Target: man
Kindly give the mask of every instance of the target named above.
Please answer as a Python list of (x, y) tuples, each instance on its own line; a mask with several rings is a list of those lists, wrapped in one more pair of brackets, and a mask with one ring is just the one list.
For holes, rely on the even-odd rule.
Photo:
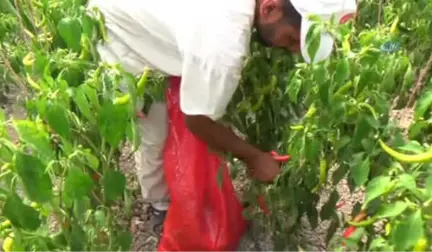
[[(89, 5), (98, 7), (104, 15), (110, 43), (98, 47), (102, 59), (111, 63), (120, 63), (127, 71), (139, 75), (146, 65), (167, 75), (181, 76), (180, 97), (180, 104), (188, 129), (212, 148), (222, 152), (228, 152), (244, 162), (256, 178), (265, 182), (272, 181), (280, 171), (279, 165), (270, 154), (265, 153), (236, 136), (231, 130), (216, 122), (223, 114), (238, 84), (244, 58), (248, 53), (251, 31), (255, 26), (262, 42), (268, 46), (284, 48), (294, 53), (301, 51), (305, 61), (311, 62), (304, 40), (312, 22), (307, 19), (309, 14), (317, 15), (324, 19), (329, 19), (333, 14), (337, 21), (344, 21), (356, 12), (356, 0), (140, 0), (90, 0)], [(161, 225), (169, 204), (166, 185), (164, 179), (161, 154), (166, 136), (168, 122), (165, 105), (160, 102), (152, 105), (146, 117), (140, 120), (142, 143), (136, 157), (138, 177), (142, 188), (142, 197), (151, 204), (153, 226)], [(319, 61), (327, 58), (332, 52), (333, 39), (327, 34), (321, 34), (321, 43), (313, 61)]]

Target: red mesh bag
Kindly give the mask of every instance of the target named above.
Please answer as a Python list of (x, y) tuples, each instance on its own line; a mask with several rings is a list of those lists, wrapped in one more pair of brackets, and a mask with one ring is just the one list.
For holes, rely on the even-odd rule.
[[(170, 86), (166, 92), (166, 97), (169, 120), (169, 130), (164, 152), (164, 171), (169, 190), (171, 202), (164, 225), (164, 229), (159, 246), (157, 251), (231, 251), (236, 250), (240, 240), (246, 229), (246, 222), (242, 215), (242, 207), (235, 193), (225, 161), (216, 154), (209, 152), (206, 144), (194, 136), (187, 128), (184, 122), (184, 116), (180, 109), (179, 96), (180, 77), (170, 77)], [(218, 183), (217, 176), (222, 167), (223, 175), (222, 183)]]

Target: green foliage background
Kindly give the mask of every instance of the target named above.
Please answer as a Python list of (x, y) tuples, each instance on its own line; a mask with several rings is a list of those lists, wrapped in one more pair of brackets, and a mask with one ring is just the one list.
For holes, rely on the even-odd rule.
[[(279, 50), (264, 48), (253, 42), (250, 57), (246, 60), (241, 84), (231, 103), (225, 120), (263, 150), (291, 154), (291, 159), (283, 168), (283, 173), (272, 185), (263, 185), (254, 181), (245, 197), (254, 204), (258, 195), (263, 195), (272, 214), (265, 216), (257, 209), (244, 214), (253, 218), (262, 218), (267, 224), (268, 232), (273, 232), (278, 250), (294, 245), (289, 237), (298, 227), (301, 216), (306, 215), (314, 228), (321, 220), (331, 220), (327, 240), (343, 239), (343, 243), (332, 244), (334, 250), (423, 251), (432, 249), (432, 170), (429, 157), (414, 163), (391, 156), (382, 149), (379, 138), (399, 152), (416, 153), (430, 152), (432, 94), (430, 72), (432, 21), (432, 1), (409, 1), (359, 0), (359, 13), (355, 20), (342, 26), (318, 22), (309, 38), (311, 53), (319, 38), (314, 31), (324, 29), (336, 36), (336, 49), (332, 58), (320, 63), (309, 65), (302, 63), (300, 58)], [(5, 80), (0, 85), (1, 93), (9, 85), (16, 85), (25, 97), (26, 120), (14, 120), (0, 112), (0, 181), (1, 230), (1, 236), (13, 241), (12, 250), (129, 250), (132, 237), (126, 227), (118, 226), (113, 206), (120, 204), (130, 214), (131, 197), (124, 176), (119, 170), (119, 152), (126, 140), (139, 147), (139, 139), (134, 110), (138, 95), (137, 82), (146, 80), (145, 100), (147, 106), (154, 100), (162, 99), (164, 78), (152, 73), (148, 76), (131, 76), (119, 67), (100, 62), (95, 49), (96, 43), (105, 39), (103, 19), (98, 10), (86, 11), (83, 0), (26, 0), (22, 1), (2, 0), (0, 4), (1, 72)], [(367, 215), (363, 222), (349, 222), (338, 217), (336, 205), (340, 198), (334, 186), (346, 176), (352, 191), (359, 188), (365, 188), (365, 201), (354, 208), (352, 217), (364, 211)], [(399, 128), (390, 115), (396, 109), (402, 109), (413, 118), (408, 129)], [(331, 196), (319, 212), (316, 207), (322, 188), (330, 189)], [(117, 90), (121, 80), (127, 81), (131, 93), (124, 95)], [(388, 42), (400, 43), (400, 49), (389, 53), (382, 47)], [(341, 229), (357, 225), (355, 232), (349, 237), (340, 237)], [(8, 134), (10, 127), (18, 133), (19, 142)], [(55, 231), (49, 229), (53, 215), (58, 225)], [(380, 230), (373, 227), (376, 222), (383, 222), (385, 228)], [(329, 168), (336, 169), (331, 178), (327, 176)]]

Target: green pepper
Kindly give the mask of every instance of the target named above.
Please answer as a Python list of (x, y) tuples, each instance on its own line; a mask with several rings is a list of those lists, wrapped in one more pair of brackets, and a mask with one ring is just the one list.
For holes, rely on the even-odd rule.
[(305, 113), (305, 118), (309, 118), (315, 115), (317, 110), (316, 107), (315, 103), (312, 103), (312, 104), (309, 108), (306, 114)]
[(130, 100), (130, 95), (128, 94), (118, 97), (116, 97), (113, 102), (113, 104), (118, 105), (122, 105), (127, 104)]
[(142, 97), (144, 96), (145, 88), (147, 83), (148, 75), (150, 71), (148, 67), (145, 67), (145, 68), (137, 84), (137, 93), (138, 97)]
[(10, 220), (6, 220), (1, 223), (0, 224), (0, 231), (2, 231), (10, 227), (11, 227), (11, 223)]
[(291, 128), (289, 129), (293, 130), (300, 131), (304, 129), (304, 126), (302, 125), (294, 125), (289, 127)]
[(373, 218), (370, 218), (366, 220), (357, 222), (353, 221), (346, 221), (351, 225), (357, 227), (361, 227), (368, 226), (374, 223), (375, 223), (376, 219), (377, 218), (371, 217)]
[(79, 58), (80, 60), (84, 60), (88, 59), (89, 55), (90, 55), (89, 40), (87, 37), (88, 36), (83, 36), (82, 39), (82, 47), (81, 52)]
[(47, 23), (47, 21), (46, 16), (42, 14), (42, 20), (38, 23), (37, 23), (34, 25), (38, 28), (40, 28)]
[(410, 155), (401, 153), (396, 151), (392, 149), (388, 146), (380, 139), (379, 138), (379, 143), (383, 150), (391, 156), (401, 162), (410, 163), (424, 163), (431, 162), (432, 160), (432, 151), (426, 152), (420, 154), (416, 154)]
[(30, 86), (39, 91), (40, 89), (41, 91), (41, 87), (32, 79), (28, 73), (26, 75), (27, 82), (28, 82)]
[(340, 87), (336, 93), (336, 95), (341, 95), (345, 93), (347, 91), (353, 86), (353, 82), (351, 81), (350, 81), (347, 83), (341, 87)]
[(366, 108), (371, 112), (372, 116), (376, 119), (378, 119), (377, 113), (376, 112), (374, 108), (368, 104), (366, 103), (360, 103), (359, 106), (362, 107)]
[(424, 238), (420, 238), (416, 243), (413, 249), (413, 251), (426, 251), (427, 245), (427, 240)]
[(29, 52), (23, 59), (22, 62), (24, 66), (32, 66), (35, 61), (34, 53), (33, 52)]
[(311, 191), (314, 193), (326, 182), (327, 176), (327, 169), (328, 165), (327, 164), (327, 160), (325, 158), (321, 158), (320, 163), (320, 170), (319, 181), (315, 188)]

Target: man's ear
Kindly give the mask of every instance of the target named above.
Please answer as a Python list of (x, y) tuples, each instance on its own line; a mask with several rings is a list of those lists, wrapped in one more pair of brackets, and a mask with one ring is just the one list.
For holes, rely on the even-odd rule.
[(264, 23), (272, 23), (277, 21), (282, 17), (281, 0), (262, 0), (261, 4), (259, 9), (261, 18)]

